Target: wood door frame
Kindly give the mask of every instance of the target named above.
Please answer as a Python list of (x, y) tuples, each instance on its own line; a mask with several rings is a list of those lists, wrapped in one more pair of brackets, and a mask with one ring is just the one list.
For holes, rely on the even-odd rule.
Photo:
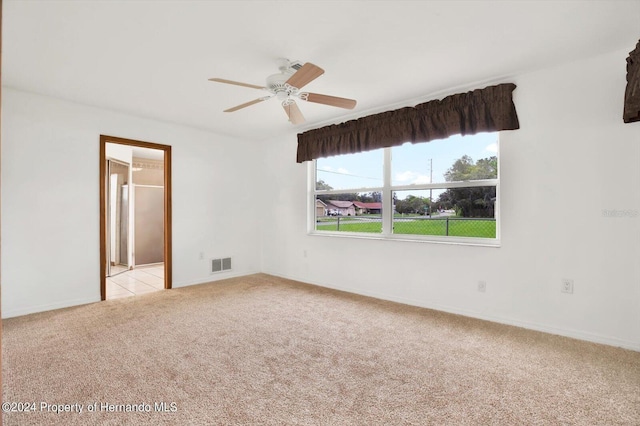
[(171, 207), (172, 203), (171, 174), (171, 146), (104, 135), (100, 135), (100, 186), (99, 190), (100, 196), (100, 290), (101, 300), (106, 300), (107, 242), (107, 216), (106, 188), (107, 180), (106, 176), (107, 170), (106, 144), (111, 143), (160, 150), (164, 151), (164, 185), (165, 189), (164, 202), (164, 289), (172, 289), (172, 212)]

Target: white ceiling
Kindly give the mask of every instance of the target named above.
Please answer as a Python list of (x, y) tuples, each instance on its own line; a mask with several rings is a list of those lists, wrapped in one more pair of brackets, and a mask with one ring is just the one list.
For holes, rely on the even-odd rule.
[(138, 158), (157, 160), (164, 160), (164, 150), (146, 148), (138, 147), (132, 147), (132, 156)]
[(618, 49), (632, 50), (640, 37), (640, 0), (618, 1), (347, 1), (102, 1), (4, 0), (3, 18), (2, 83), (7, 86), (145, 117), (184, 124), (242, 138), (259, 140), (289, 132), (292, 126), (275, 98), (230, 114), (222, 110), (265, 95), (259, 90), (207, 81), (214, 76), (263, 86), (265, 77), (277, 72), (277, 57), (312, 62), (327, 72), (304, 88), (309, 91), (356, 99), (359, 103), (353, 111), (304, 102), (299, 105), (308, 122), (294, 128), (299, 131), (415, 103), (450, 93), (504, 81), (521, 72)]

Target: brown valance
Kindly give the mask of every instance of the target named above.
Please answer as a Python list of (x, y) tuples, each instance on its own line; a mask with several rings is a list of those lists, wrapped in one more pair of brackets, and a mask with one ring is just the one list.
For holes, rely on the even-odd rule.
[(463, 135), (494, 131), (518, 129), (519, 123), (511, 94), (517, 85), (510, 83), (506, 83), (455, 95), (408, 107), (364, 117), (336, 125), (332, 125), (298, 134), (297, 162), (299, 163), (317, 158), (372, 150), (384, 147), (396, 146), (408, 142), (416, 143), (445, 138), (457, 134)]
[(625, 94), (623, 118), (625, 123), (640, 121), (640, 40), (634, 50), (629, 55), (627, 59), (627, 84)]

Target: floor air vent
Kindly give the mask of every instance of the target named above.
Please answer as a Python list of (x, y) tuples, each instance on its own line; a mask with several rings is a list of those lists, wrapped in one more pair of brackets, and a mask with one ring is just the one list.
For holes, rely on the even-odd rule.
[(231, 258), (223, 258), (219, 259), (211, 259), (211, 273), (216, 273), (231, 270)]

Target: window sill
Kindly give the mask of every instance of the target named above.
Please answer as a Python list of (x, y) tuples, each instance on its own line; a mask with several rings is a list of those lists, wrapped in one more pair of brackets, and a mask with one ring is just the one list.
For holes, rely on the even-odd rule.
[(499, 239), (479, 238), (472, 238), (440, 237), (434, 236), (429, 238), (419, 237), (413, 237), (410, 235), (399, 235), (401, 234), (389, 235), (358, 233), (323, 231), (312, 231), (307, 234), (313, 236), (343, 238), (350, 238), (370, 240), (391, 241), (415, 243), (440, 244), (453, 245), (475, 246), (484, 247), (499, 248), (501, 244)]

